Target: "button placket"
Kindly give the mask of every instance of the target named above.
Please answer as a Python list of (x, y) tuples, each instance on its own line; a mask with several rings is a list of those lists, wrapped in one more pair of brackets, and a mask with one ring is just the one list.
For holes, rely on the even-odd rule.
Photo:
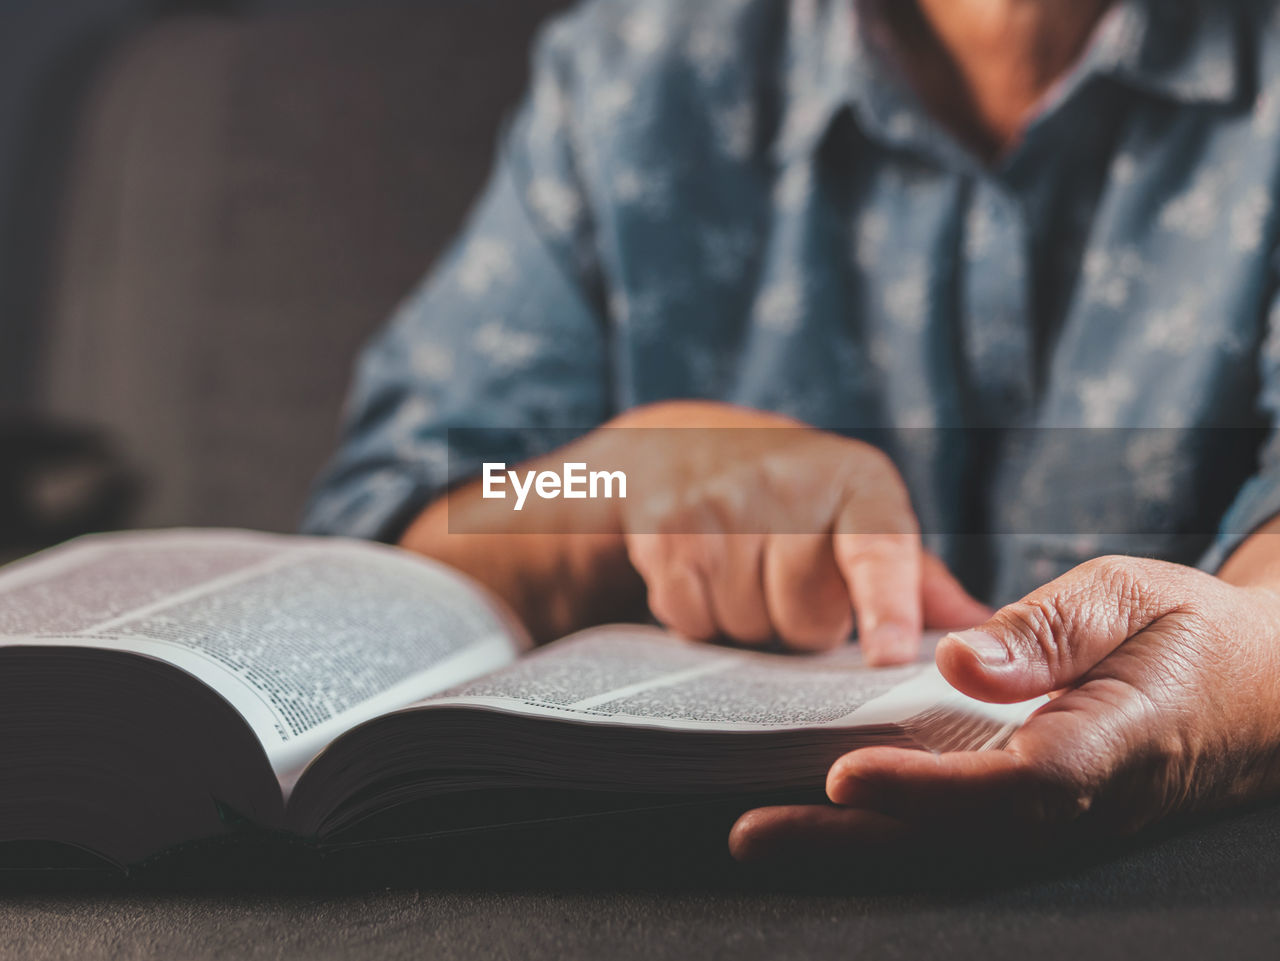
[(978, 399), (983, 426), (1005, 427), (1014, 425), (1032, 402), (1033, 353), (1030, 284), (1030, 246), (1025, 217), (1017, 201), (993, 182), (978, 180), (973, 185), (965, 221), (960, 260), (961, 339), (971, 388)]

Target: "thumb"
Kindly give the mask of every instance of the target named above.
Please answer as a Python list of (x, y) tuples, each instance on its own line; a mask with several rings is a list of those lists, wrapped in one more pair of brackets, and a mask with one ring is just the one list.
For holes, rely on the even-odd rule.
[(979, 627), (949, 634), (940, 641), (935, 656), (939, 671), (956, 689), (978, 699), (993, 702), (1017, 702), (1050, 693), (1074, 683), (1133, 636), (1195, 597), (1198, 592), (1191, 580), (1209, 576), (1176, 564), (1128, 557), (1104, 557), (1085, 563), (1000, 611)]

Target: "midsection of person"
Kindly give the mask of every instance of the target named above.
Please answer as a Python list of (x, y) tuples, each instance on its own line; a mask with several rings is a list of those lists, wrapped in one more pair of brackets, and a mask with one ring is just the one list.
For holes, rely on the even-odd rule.
[[(622, 412), (673, 399), (706, 399), (777, 414), (849, 436), (873, 436), (897, 464), (928, 543), (974, 592), (997, 602), (1012, 600), (1093, 555), (1129, 551), (1216, 565), (1240, 536), (1212, 536), (1259, 454), (1257, 430), (1211, 434), (1205, 428), (1268, 426), (1274, 386), (1266, 339), (1275, 226), (1270, 193), (1276, 167), (1275, 52), (1269, 6), (1245, 3), (1168, 8), (1136, 0), (1114, 4), (1014, 137), (986, 155), (931, 115), (904, 74), (891, 27), (866, 4), (764, 0), (686, 4), (636, 1), (587, 4), (544, 35), (529, 99), (510, 132), (489, 189), (455, 249), (366, 356), (347, 442), (311, 508), (310, 528), (398, 539), (419, 509), (490, 459), (514, 463), (542, 453), (539, 427), (591, 428)], [(508, 439), (487, 450), (450, 450), (448, 428), (466, 425), (502, 428)], [(1231, 514), (1230, 532), (1241, 535), (1266, 518), (1255, 502)], [(678, 406), (664, 406), (665, 424), (689, 422)], [(619, 551), (622, 531), (593, 550)], [(591, 617), (559, 615), (556, 630)]]

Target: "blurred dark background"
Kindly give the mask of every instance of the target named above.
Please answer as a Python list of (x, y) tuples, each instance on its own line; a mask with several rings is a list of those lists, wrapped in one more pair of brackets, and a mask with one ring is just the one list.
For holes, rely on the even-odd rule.
[(19, 553), (85, 529), (200, 523), (291, 530), (315, 473), (333, 444), (335, 423), (354, 353), (446, 245), (487, 174), (500, 121), (517, 100), (526, 80), (529, 46), (536, 27), (567, 0), (0, 0), (0, 550)]
[(0, 316), (12, 319), (3, 329), (7, 349), (0, 356), (0, 409), (10, 412), (28, 407), (36, 387), (27, 354), (38, 332), (33, 329), (41, 295), (40, 276), (51, 224), (48, 215), (56, 203), (76, 108), (102, 57), (133, 31), (164, 17), (186, 14), (245, 16), (275, 12), (390, 6), (385, 0), (56, 0), (3, 0), (0, 4)]

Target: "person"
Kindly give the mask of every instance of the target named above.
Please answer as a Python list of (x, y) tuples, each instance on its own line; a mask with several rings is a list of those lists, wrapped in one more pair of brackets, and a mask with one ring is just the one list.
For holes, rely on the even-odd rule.
[[(938, 667), (960, 691), (996, 702), (1055, 695), (1000, 751), (933, 755), (886, 748), (856, 750), (831, 768), (828, 806), (772, 807), (744, 814), (729, 841), (740, 858), (817, 853), (951, 836), (1015, 845), (1131, 832), (1162, 818), (1274, 795), (1280, 790), (1280, 468), (1275, 189), (1280, 169), (1280, 11), (1267, 0), (699, 0), (595, 0), (554, 21), (538, 44), (530, 93), (506, 134), (492, 179), (460, 240), (361, 360), (344, 443), (313, 496), (307, 528), (394, 541), (468, 571), (506, 598), (542, 640), (646, 604), (658, 620), (689, 636), (817, 650), (856, 634), (872, 664), (915, 658), (923, 627), (957, 629), (937, 646)], [(623, 469), (645, 503), (548, 501), (530, 514), (494, 511), (479, 476), (483, 463), (553, 465), (573, 460)]]

